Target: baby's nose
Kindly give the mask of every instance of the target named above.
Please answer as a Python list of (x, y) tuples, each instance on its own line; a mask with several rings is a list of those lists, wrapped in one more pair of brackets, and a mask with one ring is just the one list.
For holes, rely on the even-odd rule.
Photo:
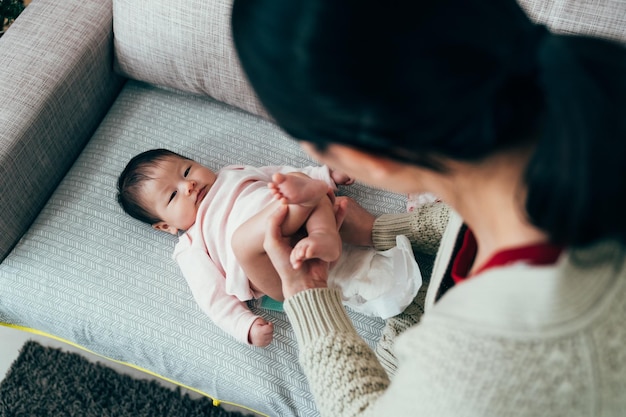
[(195, 188), (197, 184), (196, 181), (192, 180), (188, 180), (190, 181), (187, 181), (187, 193), (190, 194)]

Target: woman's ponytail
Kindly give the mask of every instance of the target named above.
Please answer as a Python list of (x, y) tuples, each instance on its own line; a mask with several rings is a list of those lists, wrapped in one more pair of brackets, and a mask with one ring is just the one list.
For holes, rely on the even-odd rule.
[(604, 238), (616, 238), (626, 243), (626, 214), (621, 202), (626, 200), (626, 48), (616, 43), (592, 38), (551, 34), (544, 37), (539, 46), (538, 57), (539, 83), (544, 92), (545, 104), (540, 136), (536, 149), (525, 174), (528, 191), (526, 209), (532, 223), (549, 233), (554, 242), (567, 245), (582, 246)]

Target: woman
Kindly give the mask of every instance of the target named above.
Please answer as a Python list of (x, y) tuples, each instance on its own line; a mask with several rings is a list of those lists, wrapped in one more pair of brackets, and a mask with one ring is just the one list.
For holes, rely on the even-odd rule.
[(426, 311), (419, 324), (404, 332), (394, 346), (399, 365), (392, 383), (369, 347), (358, 337), (345, 313), (337, 292), (326, 287), (328, 264), (313, 260), (294, 271), (287, 260), (291, 247), (278, 231), (286, 212), (278, 211), (269, 223), (265, 247), (283, 281), (285, 309), (297, 335), (301, 362), (323, 416), (557, 416), (622, 416), (626, 407), (626, 327), (622, 324), (626, 309), (625, 219), (620, 202), (626, 193), (626, 52), (620, 44), (587, 37), (555, 35), (530, 21), (514, 0), (446, 0), (422, 3), (417, 15), (412, 1), (381, 5), (372, 1), (305, 0), (265, 1), (244, 0), (234, 3), (233, 34), (243, 67), (261, 100), (278, 123), (318, 160), (372, 185), (403, 193), (431, 192), (453, 208), (450, 212), (435, 204), (415, 215), (383, 216), (374, 225), (373, 240), (385, 238), (390, 232), (431, 237), (429, 226), (446, 221), (426, 298)]

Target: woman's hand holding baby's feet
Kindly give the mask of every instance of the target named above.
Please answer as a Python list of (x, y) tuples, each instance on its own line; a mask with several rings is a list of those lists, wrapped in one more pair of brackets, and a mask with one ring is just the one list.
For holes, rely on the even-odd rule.
[(253, 323), (249, 331), (248, 338), (250, 343), (255, 346), (262, 347), (268, 346), (271, 342), (273, 338), (273, 324), (259, 317)]
[[(342, 244), (336, 224), (332, 219), (332, 224), (318, 223), (312, 224), (313, 217), (310, 217), (306, 225), (308, 235), (297, 243), (291, 253), (290, 261), (294, 269), (299, 269), (304, 261), (311, 259), (320, 259), (327, 262), (334, 262), (341, 256)], [(277, 173), (272, 176), (273, 182), (268, 185), (274, 196), (283, 204), (291, 204), (315, 209), (319, 204), (325, 203), (322, 199), (328, 198), (329, 187), (324, 181), (313, 179), (303, 174), (295, 173), (283, 174)]]
[(300, 240), (293, 249), (290, 256), (290, 261), (294, 269), (299, 269), (304, 261), (311, 259), (320, 259), (327, 262), (333, 262), (338, 260), (341, 255), (342, 243), (337, 234), (329, 234), (321, 232), (319, 233), (311, 233), (306, 237)]

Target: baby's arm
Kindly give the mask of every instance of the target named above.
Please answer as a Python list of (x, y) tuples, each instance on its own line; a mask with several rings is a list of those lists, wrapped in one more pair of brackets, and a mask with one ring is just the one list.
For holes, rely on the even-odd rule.
[[(205, 252), (196, 248), (187, 248), (187, 250), (177, 251), (174, 256), (188, 284), (197, 303), (203, 312), (219, 327), (242, 343), (251, 345), (250, 335), (251, 329), (256, 321), (261, 318), (250, 311), (246, 303), (234, 296), (226, 293), (225, 286), (225, 278)], [(271, 342), (271, 335), (267, 336), (267, 328), (265, 336)]]
[(255, 320), (250, 328), (249, 333), (248, 340), (250, 344), (260, 347), (264, 347), (270, 344), (273, 338), (273, 324), (260, 317)]

